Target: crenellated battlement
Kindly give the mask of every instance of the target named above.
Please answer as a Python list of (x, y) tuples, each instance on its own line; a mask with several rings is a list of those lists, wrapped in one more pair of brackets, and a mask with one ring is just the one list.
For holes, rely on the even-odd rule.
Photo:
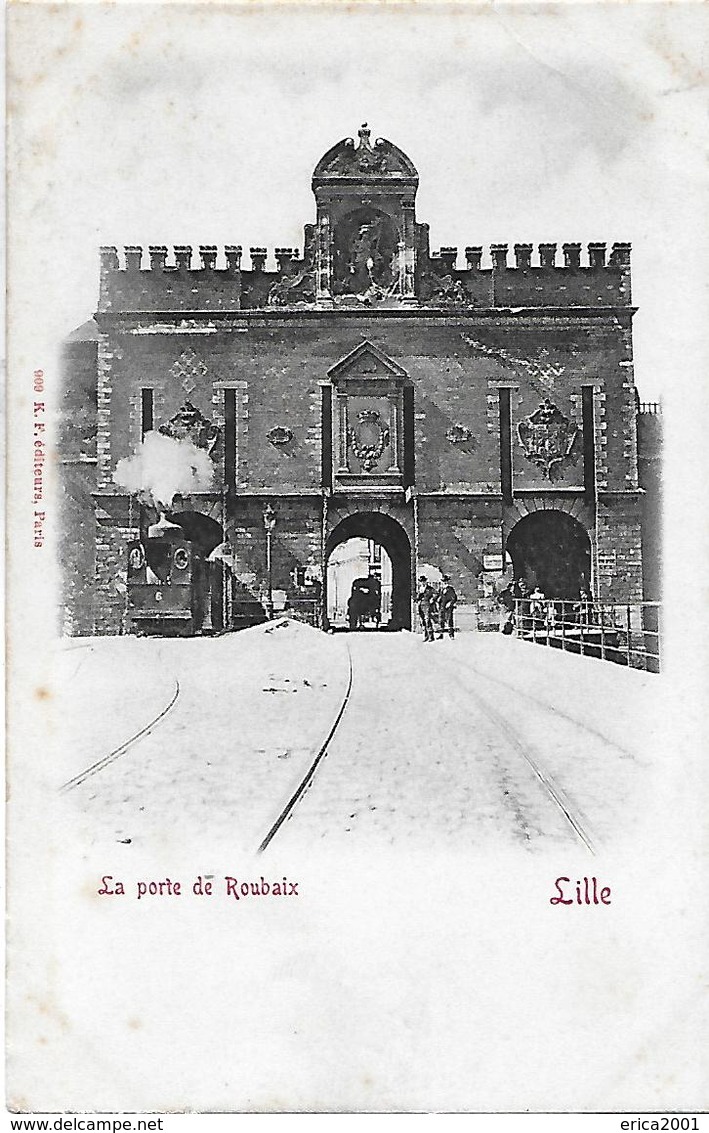
[(419, 301), (427, 306), (462, 307), (625, 306), (631, 303), (630, 243), (616, 242), (608, 253), (606, 242), (590, 242), (582, 261), (582, 244), (577, 242), (558, 243), (544, 242), (535, 246), (530, 243), (494, 243), (489, 246), (487, 259), (482, 245), (465, 246), (465, 267), (459, 267), (458, 248), (447, 246), (427, 255), (425, 246), (418, 267)]
[[(537, 247), (537, 255), (534, 259), (534, 245), (530, 243), (517, 243), (512, 246), (514, 264), (509, 263), (510, 247), (507, 243), (494, 243), (489, 246), (490, 267), (499, 270), (528, 270), (536, 268), (556, 268), (567, 269), (630, 268), (631, 243), (614, 243), (607, 258), (607, 244), (603, 242), (592, 242), (587, 245), (587, 259), (581, 264), (582, 243), (562, 243), (563, 263), (558, 262), (558, 243), (540, 243)], [(430, 254), (430, 260), (449, 272), (458, 269), (458, 248), (445, 246)], [(486, 270), (482, 265), (484, 246), (465, 246), (465, 259), (468, 270)]]
[[(215, 271), (239, 272), (241, 266), (242, 250), (241, 245), (226, 245), (220, 248), (216, 245), (199, 245), (196, 250), (192, 245), (176, 244), (170, 248), (166, 245), (149, 245), (147, 249), (137, 245), (126, 245), (121, 251), (115, 246), (103, 246), (100, 250), (101, 267), (108, 272), (118, 272), (135, 273), (140, 272)], [(252, 254), (262, 252), (266, 255), (266, 249), (251, 249)], [(218, 257), (221, 261), (217, 268)]]
[[(303, 258), (293, 247), (274, 248), (275, 271), (269, 267), (269, 249), (263, 246), (249, 247), (249, 267), (242, 266), (242, 245), (151, 245), (104, 246), (100, 249), (101, 277), (99, 312), (235, 311), (245, 309), (318, 305), (315, 287), (315, 226), (308, 225)], [(581, 243), (520, 243), (465, 246), (465, 266), (459, 266), (459, 248), (447, 245), (430, 254), (426, 240), (419, 246), (415, 264), (415, 294), (407, 306), (469, 309), (474, 308), (568, 306), (622, 306), (630, 304), (630, 243), (614, 243), (609, 251), (603, 242), (589, 242), (584, 255)], [(396, 306), (396, 296), (388, 295), (386, 305)]]
[(243, 248), (239, 245), (201, 245), (176, 244), (171, 247), (164, 245), (128, 245), (121, 249), (115, 246), (105, 246), (100, 249), (100, 289), (99, 312), (238, 310), (245, 306), (267, 306), (272, 286), (294, 275), (302, 265), (295, 248), (280, 248), (275, 249), (276, 271), (267, 271), (268, 248), (250, 247), (250, 270), (242, 267)]

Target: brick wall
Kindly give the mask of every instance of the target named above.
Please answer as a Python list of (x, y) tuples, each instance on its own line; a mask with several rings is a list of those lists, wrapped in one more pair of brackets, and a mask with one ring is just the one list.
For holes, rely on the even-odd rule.
[(96, 575), (94, 633), (101, 635), (118, 634), (125, 632), (125, 612), (126, 608), (127, 572), (126, 545), (130, 541), (138, 538), (138, 527), (100, 527), (97, 532), (96, 545)]
[(501, 552), (501, 538), (500, 534), (501, 510), (499, 502), (476, 500), (449, 500), (436, 498), (421, 500), (419, 508), (419, 561), (435, 567), (449, 576), (461, 603), (474, 603), (482, 594), (483, 555), (492, 548)]
[(646, 600), (661, 600), (662, 580), (662, 456), (663, 448), (662, 417), (659, 412), (640, 412), (637, 416), (638, 444), (638, 466), (639, 484), (643, 491), (641, 508), (642, 522), (642, 549), (644, 596)]
[(635, 494), (599, 497), (596, 525), (596, 561), (597, 597), (602, 600), (623, 602), (628, 601), (635, 602), (643, 599), (641, 524), (641, 506), (639, 497)]
[[(291, 575), (296, 566), (319, 565), (321, 556), (322, 501), (317, 496), (303, 499), (274, 498), (271, 502), (277, 517), (271, 540), (273, 588), (289, 591), (293, 588)], [(266, 533), (263, 520), (264, 501), (237, 497), (230, 507), (227, 531), (237, 553), (240, 573), (252, 573), (263, 583), (266, 578)]]
[[(551, 483), (524, 453), (516, 428), (547, 396), (578, 426), (580, 386), (593, 383), (597, 389), (598, 460), (599, 486), (617, 489), (636, 486), (634, 388), (628, 371), (617, 368), (626, 351), (622, 333), (604, 324), (557, 325), (554, 321), (486, 320), (479, 324), (449, 320), (374, 318), (342, 319), (335, 315), (312, 320), (249, 324), (242, 332), (208, 335), (108, 335), (100, 345), (98, 411), (99, 481), (107, 484), (116, 461), (134, 451), (139, 438), (138, 395), (141, 387), (153, 387), (155, 424), (165, 423), (188, 398), (205, 416), (221, 421), (215, 387), (240, 386), (238, 482), (245, 489), (279, 488), (287, 492), (317, 489), (320, 483), (320, 388), (330, 368), (366, 338), (406, 371), (415, 389), (417, 487), (422, 491), (499, 492), (498, 386), (512, 385), (512, 432), (514, 485), (519, 491), (583, 486), (582, 450), (579, 433), (569, 459), (555, 468)], [(289, 427), (294, 437), (287, 446), (274, 446), (267, 435), (276, 426)], [(457, 446), (446, 435), (457, 425), (470, 430), (470, 440)]]
[[(438, 282), (446, 279), (455, 284), (464, 303), (475, 308), (614, 306), (631, 304), (630, 248), (624, 244), (615, 244), (608, 257), (605, 245), (592, 245), (582, 265), (580, 244), (564, 246), (578, 249), (578, 255), (564, 253), (565, 265), (558, 264), (557, 244), (541, 245), (537, 253), (528, 244), (529, 254), (517, 253), (513, 262), (507, 244), (490, 247), (491, 267), (481, 267), (483, 248), (466, 250), (467, 267), (459, 266), (457, 248), (429, 254), (427, 239), (419, 239), (416, 272), (419, 301), (437, 308), (451, 302)], [(251, 270), (241, 270), (241, 247), (200, 246), (199, 251), (184, 244), (173, 248), (128, 246), (119, 253), (115, 247), (102, 248), (101, 265), (100, 311), (153, 311), (158, 318), (166, 312), (237, 312), (242, 309), (267, 309), (275, 285), (282, 285), (313, 269), (312, 262), (276, 252), (277, 270), (264, 270), (273, 258), (267, 249), (251, 249)], [(310, 240), (306, 225), (305, 244)]]
[[(242, 318), (201, 334), (190, 324), (154, 331), (143, 318), (99, 318), (96, 421), (97, 484), (103, 492), (116, 493), (112, 478), (117, 460), (134, 453), (140, 438), (140, 389), (152, 388), (155, 427), (165, 423), (189, 399), (209, 419), (224, 427), (224, 388), (235, 388), (237, 497), (230, 506), (228, 529), (246, 571), (265, 578), (264, 501), (271, 498), (279, 514), (273, 540), (273, 586), (288, 591), (294, 566), (319, 563), (322, 535), (320, 386), (331, 368), (367, 339), (405, 372), (414, 389), (416, 485), (419, 496), (419, 556), (450, 574), (463, 602), (474, 602), (480, 597), (482, 553), (501, 546), (499, 388), (510, 387), (513, 485), (519, 499), (569, 509), (562, 493), (581, 493), (583, 486), (580, 398), (582, 385), (594, 386), (597, 483), (600, 491), (631, 491), (637, 483), (635, 416), (629, 329), (620, 319), (504, 313), (460, 316), (387, 313), (293, 312)], [(608, 497), (600, 507), (596, 544), (600, 596), (625, 598), (640, 594), (640, 523), (637, 502)], [(133, 529), (114, 516), (111, 526), (99, 527), (96, 546), (95, 624), (97, 632), (120, 632), (124, 618), (124, 546)], [(573, 451), (549, 479), (525, 454), (516, 427), (548, 396), (579, 430)], [(277, 425), (291, 430), (292, 438), (286, 445), (274, 445), (268, 435)], [(215, 492), (220, 493), (224, 474), (223, 447), (215, 463)], [(72, 523), (86, 530), (86, 496)], [(330, 503), (329, 531), (337, 518), (337, 492)], [(461, 444), (451, 441), (458, 426), (466, 434)], [(90, 542), (79, 568), (83, 575), (91, 552)], [(412, 523), (412, 505), (402, 511), (406, 523)]]

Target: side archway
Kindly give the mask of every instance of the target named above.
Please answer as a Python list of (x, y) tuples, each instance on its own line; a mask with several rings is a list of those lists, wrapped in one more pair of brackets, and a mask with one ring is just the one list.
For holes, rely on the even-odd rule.
[(549, 509), (530, 513), (516, 523), (506, 539), (506, 550), (511, 559), (515, 578), (525, 578), (530, 588), (538, 586), (548, 598), (577, 600), (581, 587), (590, 591), (591, 575), (591, 544), (588, 533), (580, 523), (566, 512)]

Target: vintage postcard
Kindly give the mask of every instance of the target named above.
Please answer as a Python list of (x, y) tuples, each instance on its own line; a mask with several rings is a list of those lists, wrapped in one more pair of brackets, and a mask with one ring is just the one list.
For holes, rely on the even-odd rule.
[(656, 1114), (654, 1129), (697, 1129), (706, 1104), (707, 774), (702, 742), (707, 666), (707, 242), (706, 6), (689, 4), (17, 3), (8, 7), (7, 740), (8, 1046), (6, 1107), (14, 1113), (297, 1113)]

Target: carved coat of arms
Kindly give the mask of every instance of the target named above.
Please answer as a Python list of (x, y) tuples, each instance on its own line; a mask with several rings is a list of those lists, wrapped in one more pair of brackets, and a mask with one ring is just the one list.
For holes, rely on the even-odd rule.
[(545, 476), (551, 480), (551, 469), (569, 456), (575, 441), (578, 429), (549, 398), (545, 398), (536, 411), (518, 425), (518, 436), (527, 457), (541, 468)]
[(219, 438), (219, 427), (204, 417), (200, 410), (187, 400), (174, 416), (165, 424), (159, 427), (158, 432), (178, 440), (186, 439), (192, 442), (196, 447), (204, 449), (211, 455)]
[(367, 472), (373, 471), (376, 467), (390, 441), (390, 435), (389, 428), (384, 425), (377, 411), (373, 410), (365, 410), (358, 413), (357, 417), (358, 425), (348, 429), (348, 437), (350, 446), (362, 469)]

